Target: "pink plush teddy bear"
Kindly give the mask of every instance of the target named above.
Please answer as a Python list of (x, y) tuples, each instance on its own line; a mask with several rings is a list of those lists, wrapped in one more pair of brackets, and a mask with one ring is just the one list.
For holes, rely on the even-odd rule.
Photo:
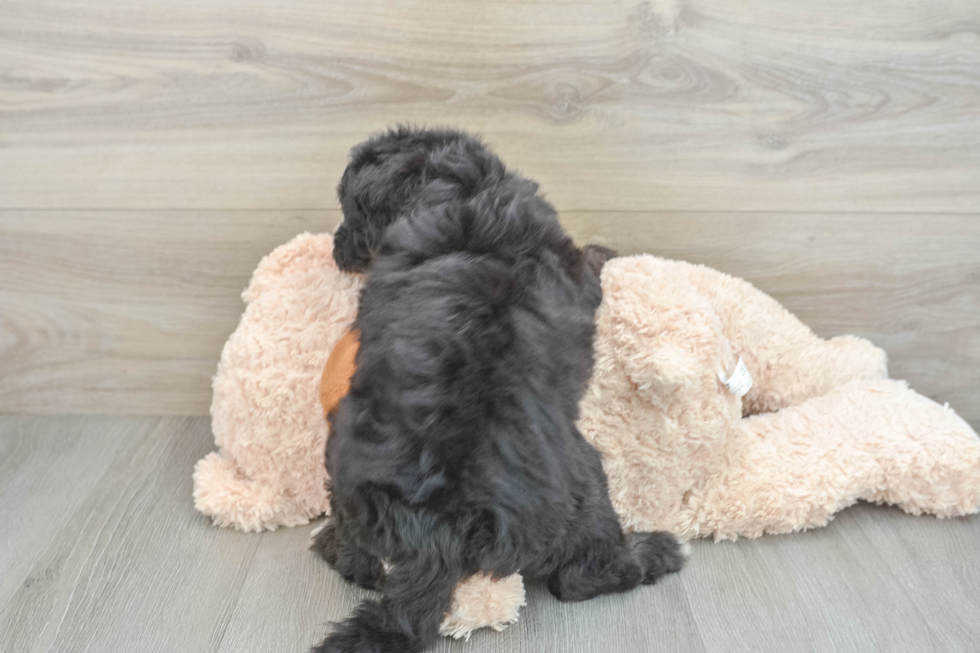
[[(626, 530), (669, 530), (681, 536), (729, 539), (795, 531), (825, 525), (835, 512), (860, 500), (893, 504), (912, 514), (965, 515), (980, 509), (980, 437), (952, 411), (887, 378), (885, 353), (864, 339), (848, 336), (823, 341), (774, 300), (747, 283), (709, 268), (647, 255), (610, 260), (602, 272), (604, 299), (597, 316), (596, 363), (591, 383), (581, 402), (580, 431), (602, 452), (612, 499)], [(201, 460), (195, 470), (195, 505), (218, 524), (248, 531), (304, 524), (328, 510), (324, 456), (327, 427), (318, 391), (327, 356), (353, 321), (361, 279), (340, 273), (332, 261), (332, 237), (303, 234), (262, 260), (243, 296), (248, 304), (240, 325), (225, 345), (214, 382), (213, 429), (220, 451)], [(519, 575), (495, 582), (478, 576), (459, 584), (441, 632), (460, 638), (485, 625), (499, 629), (516, 619), (525, 596)]]

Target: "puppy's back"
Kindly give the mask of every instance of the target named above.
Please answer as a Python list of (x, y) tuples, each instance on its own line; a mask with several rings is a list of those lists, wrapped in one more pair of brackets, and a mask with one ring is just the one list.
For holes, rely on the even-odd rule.
[[(509, 185), (470, 199), (421, 209), (392, 225), (380, 254), (367, 277), (355, 326), (361, 331), (362, 344), (350, 394), (341, 409), (330, 445), (345, 463), (330, 471), (337, 492), (361, 483), (392, 483), (412, 502), (437, 502), (442, 510), (477, 503), (482, 499), (537, 513), (568, 495), (568, 484), (575, 476), (575, 456), (565, 459), (569, 439), (573, 439), (578, 400), (591, 371), (594, 309), (600, 298), (597, 275), (558, 224), (553, 209), (537, 195), (534, 183), (514, 177)], [(556, 518), (562, 506), (551, 506)]]

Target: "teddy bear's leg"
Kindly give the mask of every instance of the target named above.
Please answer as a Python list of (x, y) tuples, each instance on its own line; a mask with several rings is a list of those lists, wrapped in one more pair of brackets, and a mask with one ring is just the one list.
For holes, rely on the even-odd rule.
[(827, 394), (773, 414), (757, 415), (743, 420), (739, 436), (744, 444), (741, 457), (724, 473), (696, 493), (692, 505), (696, 508), (700, 535), (714, 535), (716, 539), (733, 539), (739, 536), (755, 537), (765, 533), (784, 533), (825, 525), (834, 513), (860, 500), (894, 504), (915, 515), (924, 512), (945, 516), (975, 513), (980, 507), (980, 437), (952, 411), (912, 391), (899, 381), (881, 380), (854, 380)]
[(608, 495), (607, 485), (598, 452), (588, 447), (594, 457), (592, 473), (594, 479), (574, 521), (578, 531), (572, 534), (568, 557), (548, 576), (548, 587), (552, 594), (561, 601), (582, 601), (603, 594), (628, 591), (640, 584), (652, 584), (665, 574), (679, 571), (685, 560), (685, 550), (674, 536), (665, 532), (637, 532), (624, 536), (617, 516)]
[(210, 516), (216, 525), (225, 527), (232, 526), (246, 532), (274, 529), (283, 523), (282, 518), (285, 501), (280, 486), (251, 479), (236, 465), (235, 461), (223, 453), (212, 452), (197, 463), (193, 474), (195, 508), (206, 515)]
[(867, 340), (851, 336), (843, 336), (824, 341), (775, 300), (744, 280), (735, 278), (710, 268), (677, 262), (687, 268), (692, 284), (711, 301), (721, 321), (724, 333), (731, 345), (732, 368), (739, 357), (743, 358), (753, 378), (753, 387), (743, 399), (744, 414), (772, 412), (824, 394), (853, 379), (887, 378), (886, 354)]
[(328, 518), (327, 522), (316, 531), (311, 548), (342, 576), (346, 580), (368, 589), (378, 589), (385, 575), (383, 563), (376, 557), (356, 545), (350, 537), (345, 537), (343, 526), (336, 514)]

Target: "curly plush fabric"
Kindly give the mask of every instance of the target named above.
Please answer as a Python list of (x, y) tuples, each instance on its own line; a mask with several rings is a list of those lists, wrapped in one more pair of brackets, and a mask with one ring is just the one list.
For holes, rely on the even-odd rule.
[[(915, 393), (902, 382), (887, 379), (885, 353), (863, 339), (846, 336), (823, 341), (776, 302), (746, 282), (705, 267), (647, 256), (612, 259), (603, 270), (603, 303), (597, 315), (596, 368), (581, 406), (580, 430), (602, 453), (613, 502), (627, 530), (668, 530), (682, 536), (727, 539), (790, 532), (825, 525), (836, 512), (859, 500), (893, 504), (912, 514), (928, 513), (943, 517), (975, 513), (980, 507), (980, 437), (952, 410)], [(331, 258), (331, 237), (303, 234), (263, 259), (243, 297), (248, 305), (241, 323), (226, 345), (214, 381), (213, 428), (220, 451), (201, 460), (195, 471), (195, 505), (218, 524), (248, 531), (303, 524), (328, 510), (324, 457), (327, 428), (318, 394), (325, 361), (354, 318), (360, 279), (339, 273)], [(477, 576), (460, 584), (440, 632), (459, 638), (487, 625), (499, 629), (516, 620), (525, 596), (521, 579), (517, 575), (497, 582)], [(729, 376), (740, 357), (753, 377), (753, 386), (743, 398), (733, 394), (718, 376)]]
[[(597, 317), (596, 368), (581, 407), (580, 430), (602, 453), (613, 502), (627, 530), (665, 529), (682, 536), (727, 539), (791, 532), (825, 525), (836, 512), (860, 500), (894, 504), (913, 514), (930, 513), (945, 517), (973, 513), (980, 507), (980, 440), (968, 424), (949, 409), (909, 390), (904, 382), (887, 379), (885, 353), (864, 339), (848, 336), (823, 341), (774, 300), (746, 282), (703, 266), (639, 255), (610, 261), (603, 270), (604, 301)], [(734, 369), (741, 357), (755, 382), (744, 398), (736, 397), (718, 378)]]
[(324, 453), (328, 429), (319, 398), (319, 382), (329, 353), (355, 317), (361, 279), (339, 272), (332, 258), (332, 236), (303, 234), (262, 259), (242, 297), (247, 305), (240, 324), (225, 344), (213, 383), (212, 428), (219, 451), (208, 455), (197, 464), (194, 474), (194, 506), (221, 526), (231, 526), (244, 531), (259, 531), (304, 524), (328, 510)]

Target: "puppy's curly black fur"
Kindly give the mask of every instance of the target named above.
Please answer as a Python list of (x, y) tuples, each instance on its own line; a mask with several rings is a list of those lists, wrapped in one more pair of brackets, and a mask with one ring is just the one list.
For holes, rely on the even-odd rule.
[[(684, 561), (677, 539), (667, 533), (623, 533), (609, 498), (600, 456), (576, 429), (579, 401), (591, 373), (595, 311), (601, 299), (599, 271), (609, 250), (576, 247), (560, 226), (553, 208), (538, 193), (536, 184), (508, 170), (485, 146), (461, 132), (399, 130), (374, 138), (356, 149), (339, 189), (346, 217), (335, 242), (335, 259), (344, 270), (368, 270), (354, 327), (360, 330), (361, 345), (349, 395), (341, 402), (327, 446), (332, 515), (313, 547), (347, 579), (384, 592), (382, 599), (366, 601), (315, 650), (320, 652), (377, 653), (419, 651), (434, 641), (457, 582), (479, 571), (501, 577), (520, 571), (527, 577), (546, 577), (550, 591), (561, 600), (585, 600), (604, 593), (625, 591), (679, 569)], [(381, 560), (392, 565), (386, 575)]]
[(420, 130), (401, 127), (371, 138), (354, 148), (338, 189), (344, 219), (335, 234), (334, 257), (340, 269), (350, 272), (364, 272), (377, 254), (388, 227), (397, 219), (421, 203), (432, 205), (448, 201), (466, 199), (502, 180), (506, 173), (501, 161), (477, 139), (457, 130)]

